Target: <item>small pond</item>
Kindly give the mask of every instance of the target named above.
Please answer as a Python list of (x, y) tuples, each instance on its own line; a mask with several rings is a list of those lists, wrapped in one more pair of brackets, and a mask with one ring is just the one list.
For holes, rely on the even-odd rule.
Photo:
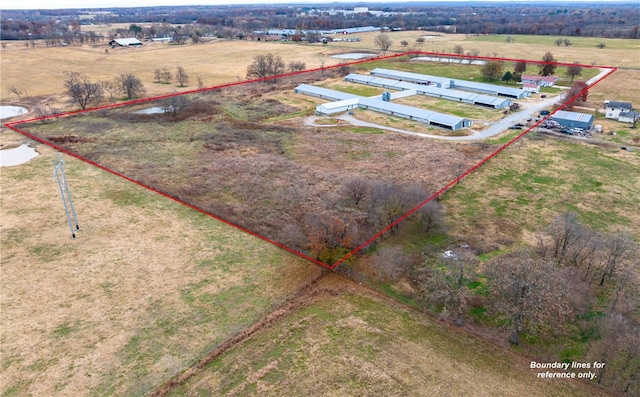
[(373, 57), (377, 56), (375, 55), (377, 54), (365, 53), (347, 53), (343, 54), (332, 55), (331, 58), (344, 59), (363, 59)]
[(152, 114), (165, 113), (165, 111), (163, 108), (159, 107), (149, 107), (151, 108), (147, 108), (132, 112), (132, 114), (147, 114), (145, 115)]
[(28, 111), (26, 108), (18, 106), (9, 106), (3, 105), (1, 106), (0, 107), (0, 119), (3, 119), (17, 116), (23, 114), (27, 113)]
[(16, 148), (0, 150), (0, 167), (20, 165), (40, 155), (37, 151), (26, 144), (22, 144), (22, 145)]

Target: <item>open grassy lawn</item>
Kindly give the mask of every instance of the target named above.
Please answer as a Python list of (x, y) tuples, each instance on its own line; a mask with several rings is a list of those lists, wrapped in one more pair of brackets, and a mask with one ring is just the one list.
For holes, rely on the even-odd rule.
[(640, 156), (637, 152), (625, 152), (616, 147), (608, 149), (573, 140), (567, 140), (537, 135), (533, 132), (514, 145), (456, 186), (445, 195), (444, 200), (453, 234), (483, 244), (493, 244), (495, 249), (502, 245), (510, 245), (522, 240), (532, 242), (531, 235), (550, 223), (557, 214), (569, 211), (577, 212), (584, 223), (599, 230), (613, 232), (621, 228), (640, 238), (640, 218), (637, 211), (640, 194)]
[[(81, 229), (72, 241), (57, 186), (51, 176), (55, 151), (43, 145), (35, 144), (40, 156), (26, 164), (1, 169), (2, 255), (0, 286), (2, 306), (0, 321), (3, 325), (0, 393), (4, 396), (47, 395), (102, 396), (141, 395), (169, 377), (181, 371), (219, 344), (258, 319), (319, 273), (319, 269), (273, 246), (174, 202), (68, 156), (64, 156), (68, 178)], [(12, 132), (3, 131), (0, 141), (4, 147), (28, 141)]]
[(463, 396), (571, 396), (598, 395), (602, 393), (573, 382), (541, 380), (536, 379), (536, 371), (529, 369), (530, 362), (505, 349), (487, 344), (361, 288), (324, 278), (313, 294), (288, 315), (217, 358), (184, 384), (172, 391), (171, 396), (284, 396), (433, 396), (440, 395)]

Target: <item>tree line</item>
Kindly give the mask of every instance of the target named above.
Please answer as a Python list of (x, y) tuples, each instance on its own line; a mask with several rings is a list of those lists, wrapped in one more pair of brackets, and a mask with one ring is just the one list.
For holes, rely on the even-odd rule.
[[(423, 254), (409, 254), (399, 245), (384, 245), (366, 259), (372, 268), (377, 270), (379, 279), (397, 280), (404, 276), (412, 283), (416, 294), (415, 298), (425, 310), (460, 326), (469, 323), (485, 332), (502, 334), (513, 345), (547, 345), (550, 350), (540, 347), (539, 354), (551, 354), (553, 358), (573, 361), (588, 360), (606, 362), (606, 368), (598, 369), (596, 381), (603, 386), (630, 395), (640, 393), (640, 286), (637, 281), (640, 276), (640, 245), (626, 232), (601, 233), (584, 225), (575, 213), (564, 213), (537, 234), (537, 242), (482, 261), (470, 247), (463, 244), (444, 253), (427, 251)], [(578, 350), (560, 352), (560, 346), (576, 339), (580, 341)]]
[[(314, 31), (339, 29), (361, 26), (386, 26), (397, 29), (414, 30), (418, 29), (471, 34), (517, 34), (631, 38), (640, 38), (640, 10), (631, 4), (618, 3), (600, 7), (589, 4), (556, 5), (550, 4), (505, 4), (499, 6), (455, 4), (448, 5), (418, 4), (380, 7), (386, 13), (380, 16), (371, 13), (353, 14), (329, 13), (329, 9), (336, 6), (322, 5), (293, 7), (277, 5), (263, 6), (214, 6), (161, 8), (149, 7), (118, 9), (102, 9), (108, 12), (95, 15), (91, 23), (138, 23), (142, 21), (153, 24), (192, 25), (198, 29), (220, 32), (242, 33), (243, 38), (249, 36), (252, 31), (274, 28), (299, 29)], [(22, 39), (39, 35), (41, 25), (49, 24), (89, 23), (79, 19), (79, 11), (67, 10), (62, 14), (53, 12), (42, 12), (37, 13), (15, 10), (3, 10), (2, 29), (2, 39)]]

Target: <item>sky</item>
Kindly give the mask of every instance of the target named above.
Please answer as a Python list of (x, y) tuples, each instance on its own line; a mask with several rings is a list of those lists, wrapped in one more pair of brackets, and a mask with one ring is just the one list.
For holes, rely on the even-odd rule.
[[(291, 3), (295, 4), (306, 3), (340, 3), (340, 1), (330, 0), (234, 0), (131, 0), (129, 1), (117, 0), (25, 0), (13, 1), (5, 0), (0, 9), (42, 9), (87, 8), (114, 7), (136, 7), (159, 6), (198, 5), (246, 4), (267, 4), (271, 3), (276, 4)], [(385, 5), (401, 0), (367, 0), (366, 3), (382, 3)], [(594, 0), (563, 0), (557, 1), (551, 0), (547, 0), (547, 3), (565, 2), (594, 2)], [(448, 2), (473, 1), (474, 2), (486, 2), (487, 0), (444, 0)], [(444, 2), (441, 0), (419, 0), (422, 2), (434, 2), (432, 1)], [(610, 2), (616, 0), (600, 0), (598, 2)], [(488, 0), (495, 2), (511, 0)], [(347, 1), (352, 4), (358, 0)]]

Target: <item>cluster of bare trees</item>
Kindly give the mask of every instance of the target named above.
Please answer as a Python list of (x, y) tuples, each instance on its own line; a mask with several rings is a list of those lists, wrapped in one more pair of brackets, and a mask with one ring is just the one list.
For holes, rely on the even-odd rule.
[[(329, 264), (333, 263), (365, 241), (378, 231), (388, 228), (385, 234), (390, 235), (398, 232), (399, 224), (389, 227), (401, 217), (429, 197), (428, 192), (416, 185), (405, 186), (361, 177), (353, 177), (343, 182), (337, 194), (323, 197), (325, 209), (322, 213), (305, 216), (303, 228), (308, 242), (308, 250), (319, 259)], [(444, 218), (442, 209), (438, 202), (432, 201), (418, 209), (412, 219), (420, 228), (422, 233), (430, 233), (442, 226)], [(397, 263), (389, 262), (390, 269), (381, 272), (393, 271), (400, 268)]]
[(77, 72), (69, 71), (65, 71), (65, 76), (64, 85), (65, 93), (69, 98), (70, 102), (78, 105), (84, 110), (90, 105), (98, 105), (104, 100), (105, 93), (108, 93), (111, 101), (115, 101), (115, 94), (125, 95), (128, 100), (141, 95), (145, 92), (144, 85), (138, 77), (131, 73), (122, 73), (113, 80), (94, 82), (90, 81), (87, 77)]
[(378, 259), (374, 254), (371, 262), (381, 269), (381, 275), (396, 277), (400, 274), (408, 274), (425, 306), (461, 326), (469, 313), (474, 311), (482, 313), (485, 326), (500, 324), (506, 332), (510, 343), (516, 345), (523, 344), (523, 337), (544, 339), (571, 338), (578, 334), (588, 339), (585, 343), (586, 356), (571, 358), (597, 360), (608, 364), (599, 370), (598, 383), (632, 395), (640, 392), (640, 362), (638, 353), (640, 344), (640, 263), (638, 259), (640, 248), (630, 235), (623, 232), (607, 234), (597, 232), (583, 225), (576, 214), (566, 213), (558, 217), (539, 234), (538, 242), (534, 247), (519, 249), (487, 261), (480, 267), (480, 261), (468, 248), (452, 250), (436, 257), (410, 261), (402, 251), (394, 247), (393, 255), (401, 268), (379, 263), (380, 259), (388, 260), (388, 253), (382, 249)]
[[(280, 56), (276, 56), (271, 53), (264, 55), (259, 55), (254, 58), (254, 62), (248, 66), (246, 75), (247, 79), (265, 79), (283, 74), (285, 70), (286, 65)], [(269, 80), (275, 83), (275, 79)]]

